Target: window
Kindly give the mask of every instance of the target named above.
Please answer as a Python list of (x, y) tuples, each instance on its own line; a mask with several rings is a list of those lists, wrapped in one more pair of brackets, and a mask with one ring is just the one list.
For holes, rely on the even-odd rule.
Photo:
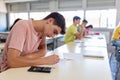
[[(73, 22), (73, 17), (76, 16), (80, 16), (81, 19), (83, 19), (83, 11), (59, 11), (59, 13), (60, 13), (65, 17), (66, 21), (66, 27), (69, 27)], [(48, 15), (49, 14), (51, 13), (49, 12), (31, 12), (30, 14), (30, 18), (32, 18), (36, 20), (38, 20), (42, 19)]]
[[(94, 27), (103, 28), (113, 28), (117, 26), (115, 26), (116, 24), (116, 9), (108, 9), (106, 10), (86, 10), (85, 16), (88, 21), (88, 24), (92, 24)], [(76, 11), (59, 11), (59, 13), (60, 13), (65, 17), (66, 23), (66, 27), (68, 28), (73, 22), (73, 17), (75, 16), (79, 16), (81, 19), (81, 23), (83, 18), (84, 20), (84, 11), (82, 10), (78, 10)], [(24, 19), (28, 19), (28, 13), (10, 13), (10, 24), (8, 25), (12, 25), (15, 19), (18, 18)], [(51, 13), (49, 12), (45, 11), (47, 12), (30, 12), (30, 18), (32, 18), (36, 20), (38, 20), (42, 19), (48, 15), (49, 14)]]
[(42, 19), (48, 15), (49, 14), (51, 13), (49, 12), (31, 12), (30, 14), (30, 18), (32, 18), (36, 20), (38, 20)]
[(106, 10), (87, 10), (86, 13), (86, 18), (88, 21), (90, 25), (91, 23), (94, 27), (107, 28), (114, 28), (116, 23), (116, 9), (110, 9)]
[(9, 23), (10, 21), (9, 26), (11, 26), (12, 25), (14, 21), (18, 18), (28, 20), (28, 13), (10, 13), (10, 17), (9, 20), (10, 18)]
[(66, 23), (66, 27), (68, 28), (72, 23), (73, 25), (73, 17), (75, 16), (79, 16), (81, 18), (81, 22), (84, 16), (84, 14), (83, 10), (78, 10), (80, 11), (59, 11), (59, 13), (60, 13), (65, 17)]
[(6, 17), (6, 13), (0, 13), (0, 32), (8, 31), (7, 30), (7, 26)]

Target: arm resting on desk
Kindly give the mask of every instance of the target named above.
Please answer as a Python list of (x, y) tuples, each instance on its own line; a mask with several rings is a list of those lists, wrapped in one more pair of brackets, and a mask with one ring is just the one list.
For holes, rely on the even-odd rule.
[(46, 45), (42, 45), (38, 47), (40, 48), (39, 51), (33, 52), (35, 53), (30, 53), (24, 56), (24, 57), (33, 59), (45, 56), (46, 52), (46, 48), (47, 50)]
[(77, 34), (74, 34), (77, 40), (78, 39), (82, 39), (82, 37), (79, 33), (75, 33)]
[(9, 49), (8, 54), (8, 64), (10, 68), (17, 67), (23, 67), (28, 66), (39, 65), (50, 64), (54, 64), (58, 62), (59, 61), (59, 57), (57, 55), (53, 55), (46, 57), (41, 57), (37, 56), (37, 52), (38, 53), (42, 52), (40, 51), (33, 53), (28, 54), (30, 55), (20, 56), (20, 51), (19, 51), (15, 49)]

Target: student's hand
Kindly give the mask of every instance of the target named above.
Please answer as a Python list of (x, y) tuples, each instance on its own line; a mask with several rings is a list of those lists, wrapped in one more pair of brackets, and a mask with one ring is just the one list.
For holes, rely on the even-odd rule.
[(60, 59), (58, 55), (52, 54), (54, 55), (52, 55), (45, 57), (44, 56), (44, 60), (45, 62), (43, 63), (48, 64), (54, 64), (58, 63)]
[(81, 31), (85, 31), (85, 27), (83, 27), (82, 26)]

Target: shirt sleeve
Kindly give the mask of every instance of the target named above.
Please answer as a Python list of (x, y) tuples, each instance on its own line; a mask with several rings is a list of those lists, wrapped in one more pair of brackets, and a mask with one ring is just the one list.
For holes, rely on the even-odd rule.
[(25, 40), (26, 36), (26, 31), (25, 22), (23, 21), (18, 21), (15, 25), (14, 27), (13, 25), (13, 27), (10, 34), (11, 34), (10, 38), (10, 42), (8, 48), (13, 48), (18, 50), (22, 52), (23, 50)]
[(38, 49), (42, 48), (40, 47), (44, 45), (46, 46), (46, 37), (43, 37), (41, 42), (38, 48)]
[(71, 29), (73, 35), (74, 34), (78, 33), (78, 32), (76, 27), (72, 27)]

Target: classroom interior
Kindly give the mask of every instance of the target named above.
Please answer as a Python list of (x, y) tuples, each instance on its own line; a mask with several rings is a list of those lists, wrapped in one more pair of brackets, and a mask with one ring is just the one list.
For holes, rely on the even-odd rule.
[[(4, 46), (4, 44), (5, 43), (7, 38), (10, 31), (9, 30), (14, 21), (18, 18), (28, 20), (30, 19), (37, 20), (43, 19), (45, 16), (52, 12), (58, 12), (62, 14), (65, 17), (66, 21), (66, 30), (73, 22), (73, 18), (74, 16), (78, 16), (81, 18), (81, 22), (84, 19), (88, 20), (88, 24), (92, 24), (93, 26), (91, 33), (99, 33), (104, 35), (106, 40), (107, 49), (108, 55), (108, 59), (110, 59), (112, 53), (113, 55), (111, 60), (109, 63), (111, 71), (112, 79), (113, 80), (120, 80), (120, 70), (119, 72), (118, 69), (117, 64), (114, 54), (115, 52), (115, 48), (111, 43), (111, 39), (114, 29), (119, 25), (120, 19), (120, 0), (0, 0), (0, 44), (3, 44), (3, 45), (0, 45), (0, 46)], [(50, 39), (50, 38), (46, 40), (47, 44), (46, 43), (48, 52), (58, 48), (65, 45), (64, 40), (65, 35), (59, 35), (54, 39)], [(2, 53), (3, 50), (1, 49), (0, 55), (0, 59), (1, 59)], [(116, 76), (116, 72), (118, 71), (117, 77)], [(1, 72), (0, 74), (1, 76)], [(107, 80), (106, 78), (105, 80)]]

